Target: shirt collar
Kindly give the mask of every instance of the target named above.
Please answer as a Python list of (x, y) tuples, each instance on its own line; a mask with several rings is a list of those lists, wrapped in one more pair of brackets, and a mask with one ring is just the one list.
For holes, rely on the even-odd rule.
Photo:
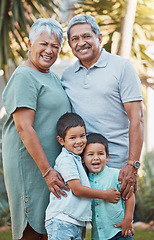
[[(106, 66), (108, 63), (109, 57), (109, 53), (103, 48), (101, 52), (101, 54), (99, 58), (96, 63), (95, 63), (88, 69), (96, 67), (101, 67), (99, 68), (103, 67), (107, 67)], [(79, 59), (75, 62), (74, 67), (74, 72), (76, 72), (80, 70), (81, 68), (85, 68), (81, 63)]]
[(62, 149), (62, 152), (73, 156), (79, 161), (81, 161), (81, 157), (80, 156), (68, 151), (64, 146)]
[(104, 169), (100, 172), (98, 173), (90, 173), (88, 174), (89, 180), (93, 180), (94, 177), (99, 176), (103, 176), (101, 175), (105, 174), (106, 170), (107, 172), (108, 167), (105, 165)]

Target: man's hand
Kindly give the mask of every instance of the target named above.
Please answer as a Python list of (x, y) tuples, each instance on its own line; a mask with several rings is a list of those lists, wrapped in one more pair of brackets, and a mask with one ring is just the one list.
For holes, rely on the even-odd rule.
[(52, 168), (48, 174), (45, 178), (45, 180), (50, 191), (51, 192), (59, 199), (62, 198), (59, 195), (59, 194), (66, 197), (67, 196), (65, 192), (62, 191), (62, 189), (67, 190), (65, 191), (69, 191), (69, 189), (64, 183), (63, 179), (59, 173), (55, 170)]
[(129, 198), (132, 191), (135, 193), (137, 189), (137, 171), (133, 166), (129, 165), (125, 165), (120, 171), (119, 177), (119, 181), (121, 184), (120, 193), (121, 191), (123, 200), (127, 200)]

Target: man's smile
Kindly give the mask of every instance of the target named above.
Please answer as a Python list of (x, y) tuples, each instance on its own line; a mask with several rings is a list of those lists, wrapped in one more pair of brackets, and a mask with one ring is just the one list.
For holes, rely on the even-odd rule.
[(85, 52), (91, 48), (90, 46), (85, 46), (83, 47), (78, 48), (75, 50), (82, 53), (83, 52)]

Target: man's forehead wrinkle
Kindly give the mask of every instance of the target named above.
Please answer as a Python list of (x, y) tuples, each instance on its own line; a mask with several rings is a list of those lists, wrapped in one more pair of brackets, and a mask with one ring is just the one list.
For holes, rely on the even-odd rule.
[(71, 37), (82, 36), (87, 34), (91, 35), (91, 32), (84, 32), (80, 34), (75, 34), (71, 35)]

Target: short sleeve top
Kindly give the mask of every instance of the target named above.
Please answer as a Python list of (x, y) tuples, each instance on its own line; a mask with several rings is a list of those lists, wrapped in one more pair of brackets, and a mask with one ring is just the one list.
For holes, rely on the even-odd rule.
[[(48, 220), (51, 218), (55, 217), (60, 213), (62, 213), (76, 220), (84, 222), (86, 221), (90, 221), (92, 213), (91, 212), (91, 199), (82, 197), (78, 197), (74, 195), (72, 191), (71, 190), (68, 192), (66, 192), (67, 196), (66, 198), (62, 196), (60, 200), (55, 197), (51, 192), (50, 197), (50, 202), (46, 211), (46, 220)], [(90, 187), (89, 181), (86, 173), (84, 169), (81, 161), (81, 157), (75, 154), (68, 151), (64, 148), (62, 148), (62, 151), (55, 161), (55, 167), (54, 167), (61, 175), (66, 183), (71, 180), (75, 179), (79, 179), (82, 185), (85, 186)]]
[(64, 88), (69, 98), (72, 105), (72, 111), (80, 115), (85, 121), (87, 133), (92, 133), (94, 132), (103, 134), (108, 139), (109, 145), (110, 157), (107, 165), (111, 167), (122, 168), (127, 163), (129, 155), (129, 119), (124, 107), (124, 103), (135, 101), (142, 101), (142, 97), (141, 82), (135, 70), (130, 61), (119, 56), (109, 53), (103, 49), (97, 62), (92, 65), (89, 69), (83, 66), (78, 59), (75, 64), (67, 68), (63, 73), (61, 81)]
[[(119, 228), (115, 228), (114, 225), (119, 223), (124, 219), (125, 207), (124, 201), (121, 198), (118, 203), (111, 203), (105, 200), (96, 199), (92, 199), (92, 212), (93, 214), (92, 219), (93, 229), (92, 238), (95, 239), (100, 239), (107, 240), (111, 238), (116, 235), (119, 231), (122, 231), (121, 227)], [(119, 169), (114, 168), (110, 168), (106, 166), (105, 167), (100, 173), (89, 173), (89, 178), (91, 187), (95, 189), (102, 190), (106, 190), (110, 188), (114, 188), (118, 190), (119, 190), (119, 183), (118, 179), (119, 173)]]
[(45, 210), (49, 200), (49, 191), (45, 181), (39, 169), (25, 147), (16, 129), (12, 114), (17, 108), (24, 107), (35, 110), (34, 127), (45, 153), (50, 164), (53, 168), (55, 160), (61, 149), (60, 145), (55, 137), (57, 136), (56, 127), (57, 121), (61, 115), (66, 112), (70, 112), (71, 110), (70, 104), (65, 92), (62, 87), (58, 76), (52, 72), (50, 72), (45, 74), (23, 65), (16, 69), (8, 83), (3, 93), (3, 100), (7, 113), (7, 120), (3, 127), (3, 148), (2, 152), (3, 156), (3, 163), (5, 179), (8, 195), (11, 214), (13, 224), (12, 229), (15, 234), (19, 234), (14, 236), (15, 239), (20, 239), (22, 235), (21, 235), (27, 220), (35, 230), (40, 233), (45, 233), (44, 221), (45, 215)]

